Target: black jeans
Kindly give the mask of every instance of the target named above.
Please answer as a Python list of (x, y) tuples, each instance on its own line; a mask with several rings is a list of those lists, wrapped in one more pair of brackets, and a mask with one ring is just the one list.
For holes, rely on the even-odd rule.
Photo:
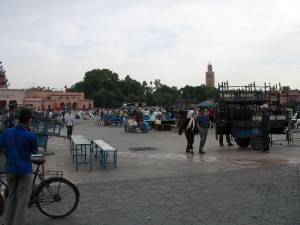
[(262, 141), (263, 149), (265, 150), (269, 150), (269, 130), (267, 129), (263, 128), (261, 129), (262, 135)]
[[(219, 137), (219, 141), (220, 145), (223, 144), (223, 134), (220, 134)], [(229, 134), (225, 134), (226, 136), (226, 140), (228, 144), (231, 143), (230, 136)]]
[(69, 138), (72, 134), (73, 128), (73, 127), (74, 126), (67, 126), (67, 134)]

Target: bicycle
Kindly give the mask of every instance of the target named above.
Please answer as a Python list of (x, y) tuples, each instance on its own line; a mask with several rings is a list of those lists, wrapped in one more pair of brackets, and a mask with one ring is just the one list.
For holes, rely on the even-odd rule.
[[(28, 205), (31, 206), (35, 203), (40, 212), (49, 217), (56, 218), (62, 218), (67, 216), (74, 212), (77, 207), (79, 203), (79, 198), (80, 194), (77, 186), (67, 179), (63, 177), (63, 171), (50, 171), (51, 177), (45, 178), (44, 168), (44, 164), (47, 159), (41, 158), (32, 158), (31, 161), (38, 166), (37, 167), (34, 172), (32, 192)], [(5, 181), (0, 176), (0, 217), (3, 213), (5, 208), (6, 199), (8, 195), (8, 187)]]

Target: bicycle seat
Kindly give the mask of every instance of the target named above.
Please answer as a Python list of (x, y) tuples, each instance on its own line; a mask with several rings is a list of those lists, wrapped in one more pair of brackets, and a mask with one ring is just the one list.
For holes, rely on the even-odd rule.
[(31, 162), (37, 165), (44, 164), (44, 162), (47, 160), (44, 158), (31, 158)]

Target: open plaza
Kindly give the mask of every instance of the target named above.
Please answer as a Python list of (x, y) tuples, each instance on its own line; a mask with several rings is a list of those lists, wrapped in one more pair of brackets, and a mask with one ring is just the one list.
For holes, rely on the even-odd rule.
[[(215, 129), (210, 129), (205, 147), (206, 154), (200, 155), (197, 150), (199, 146), (200, 137), (195, 137), (194, 154), (185, 153), (186, 140), (184, 136), (179, 136), (177, 132), (169, 131), (151, 131), (147, 133), (126, 133), (123, 126), (96, 126), (93, 120), (75, 120), (74, 135), (82, 135), (90, 141), (95, 140), (102, 140), (117, 149), (117, 164), (116, 168), (108, 164), (105, 169), (101, 167), (98, 158), (92, 158), (92, 172), (89, 165), (78, 165), (78, 172), (70, 154), (70, 140), (62, 137), (51, 137), (48, 142), (45, 170), (62, 170), (64, 175), (78, 186), (80, 193), (80, 202), (76, 210), (70, 215), (62, 219), (52, 219), (45, 216), (35, 207), (29, 207), (28, 224), (85, 225), (115, 224), (126, 225), (157, 224), (230, 225), (263, 225), (300, 224), (300, 199), (299, 195), (300, 175), (300, 145), (299, 134), (295, 132), (293, 143), (286, 143), (284, 135), (273, 136), (273, 140), (278, 140), (272, 144), (271, 152), (267, 154), (247, 148), (241, 148), (236, 145), (232, 146), (220, 146), (215, 137)], [(66, 135), (66, 128), (62, 128), (61, 135)], [(41, 147), (40, 154), (45, 151)]]

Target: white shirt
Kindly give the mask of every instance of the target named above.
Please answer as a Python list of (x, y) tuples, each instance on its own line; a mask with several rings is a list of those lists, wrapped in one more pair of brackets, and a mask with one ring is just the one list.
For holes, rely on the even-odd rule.
[(67, 113), (66, 115), (65, 113), (65, 122), (66, 126), (73, 126), (74, 124), (74, 118), (73, 114), (71, 114)]

